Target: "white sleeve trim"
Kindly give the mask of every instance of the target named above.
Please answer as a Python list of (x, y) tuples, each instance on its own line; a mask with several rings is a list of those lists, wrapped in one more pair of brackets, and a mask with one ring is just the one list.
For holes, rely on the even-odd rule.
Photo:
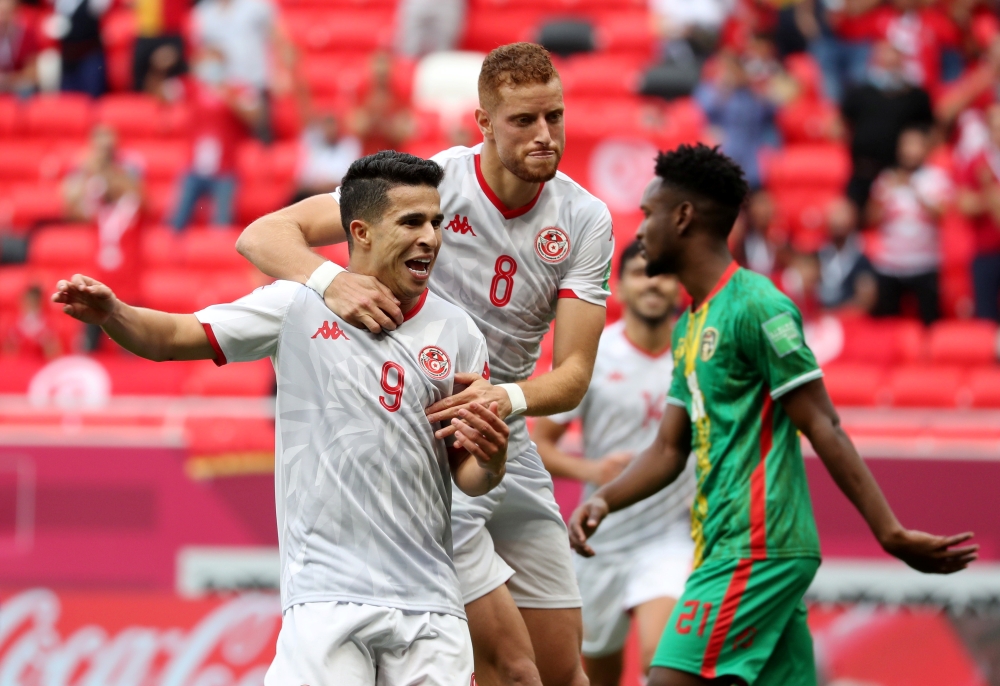
[(677, 406), (682, 408), (687, 409), (686, 403), (681, 400), (668, 395), (666, 399), (667, 404)]
[(823, 377), (823, 369), (817, 368), (792, 379), (771, 392), (771, 397), (776, 400), (790, 391), (810, 381)]

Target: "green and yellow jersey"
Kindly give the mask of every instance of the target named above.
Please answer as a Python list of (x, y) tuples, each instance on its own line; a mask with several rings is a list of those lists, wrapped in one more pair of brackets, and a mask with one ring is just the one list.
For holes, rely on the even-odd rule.
[(776, 399), (797, 387), (823, 375), (804, 340), (801, 317), (797, 307), (766, 278), (732, 264), (700, 308), (684, 312), (672, 334), (675, 365), (668, 402), (685, 407), (692, 421), (692, 452), (696, 462), (697, 493), (692, 508), (692, 534), (696, 545), (695, 567), (706, 560), (820, 557), (820, 550), (797, 430)]

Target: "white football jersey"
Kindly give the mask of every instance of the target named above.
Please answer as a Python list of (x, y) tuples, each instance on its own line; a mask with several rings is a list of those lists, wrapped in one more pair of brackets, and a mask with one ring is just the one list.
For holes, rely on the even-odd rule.
[(446, 443), (435, 438), (423, 410), (452, 393), (455, 372), (482, 373), (487, 363), (486, 342), (473, 321), (464, 311), (427, 292), (397, 330), (378, 335), (350, 326), (329, 310), (318, 294), (298, 283), (279, 281), (230, 304), (212, 306), (196, 313), (216, 350), (218, 364), (272, 357), (277, 377), (275, 494), (281, 563), (281, 597), (283, 609), (299, 603), (332, 601), (351, 602), (465, 616), (452, 556), (451, 479)]
[[(568, 424), (578, 417), (581, 421), (585, 459), (598, 459), (615, 452), (639, 453), (654, 442), (663, 417), (673, 370), (673, 357), (668, 349), (654, 356), (638, 348), (625, 335), (624, 320), (607, 326), (601, 337), (592, 380), (584, 399), (575, 410), (550, 417), (555, 423)], [(689, 512), (695, 489), (694, 460), (689, 460), (684, 472), (675, 482), (655, 495), (607, 517), (589, 542), (597, 552), (611, 552), (642, 545), (679, 523), (689, 521)], [(598, 487), (588, 483), (583, 498), (589, 497)]]

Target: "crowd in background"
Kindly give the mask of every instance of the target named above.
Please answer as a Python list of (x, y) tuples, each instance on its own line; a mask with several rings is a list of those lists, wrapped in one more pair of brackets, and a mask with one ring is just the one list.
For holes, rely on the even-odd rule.
[[(915, 316), (928, 325), (941, 317), (941, 226), (948, 216), (962, 218), (972, 230), (972, 302), (958, 304), (950, 314), (1000, 320), (1000, 23), (993, 0), (649, 0), (649, 18), (658, 38), (658, 62), (669, 74), (696, 74), (688, 93), (708, 121), (707, 135), (743, 166), (754, 192), (733, 234), (733, 250), (743, 265), (772, 277), (809, 315), (849, 309), (877, 316)], [(109, 88), (103, 16), (124, 4), (133, 10), (137, 34), (131, 54), (131, 88), (165, 104), (186, 103), (192, 111), (187, 167), (176, 181), (175, 203), (164, 220), (178, 232), (186, 230), (199, 204), (210, 198), (212, 225), (233, 225), (237, 188), (236, 157), (239, 146), (252, 138), (269, 145), (274, 139), (275, 96), (292, 95), (302, 122), (293, 200), (334, 189), (354, 158), (380, 149), (403, 147), (421, 124), (405, 90), (398, 87), (396, 55), (412, 59), (459, 46), (468, 9), (462, 0), (400, 0), (396, 12), (395, 44), (370, 56), (370, 75), (349, 108), (337, 111), (319, 106), (302, 77), (301, 51), (286, 29), (279, 4), (257, 0), (0, 0), (0, 95), (24, 99), (53, 88), (100, 98)], [(823, 208), (825, 230), (806, 239), (787, 231), (763, 174), (767, 156), (783, 146), (781, 114), (809, 88), (816, 88), (815, 106), (798, 115), (811, 141), (845, 144), (852, 160), (849, 181)], [(104, 236), (123, 236), (140, 219), (145, 205), (143, 169), (108, 126), (98, 125), (62, 184), (66, 220), (97, 222), (102, 228), (100, 263), (111, 266), (128, 258), (128, 249)], [(4, 332), (4, 350), (32, 347), (50, 356), (59, 352), (39, 321), (36, 291), (24, 296), (21, 319)], [(453, 142), (475, 142), (465, 126), (449, 134)], [(0, 261), (17, 261), (18, 249), (0, 249)], [(802, 64), (818, 69), (814, 82), (802, 77)]]

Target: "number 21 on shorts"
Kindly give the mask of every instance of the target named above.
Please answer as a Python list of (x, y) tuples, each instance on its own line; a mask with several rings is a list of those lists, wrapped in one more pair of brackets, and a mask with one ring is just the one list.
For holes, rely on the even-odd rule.
[(509, 303), (512, 296), (514, 284), (513, 276), (517, 271), (518, 266), (514, 258), (507, 255), (500, 255), (495, 262), (494, 276), (491, 283), (490, 298), (493, 305), (497, 307), (504, 307)]
[[(702, 603), (696, 600), (685, 601), (683, 605), (684, 611), (678, 617), (675, 629), (678, 634), (689, 634), (693, 629), (697, 629), (697, 636), (701, 637), (703, 636), (713, 608), (713, 603)], [(698, 618), (700, 610), (700, 622)]]

